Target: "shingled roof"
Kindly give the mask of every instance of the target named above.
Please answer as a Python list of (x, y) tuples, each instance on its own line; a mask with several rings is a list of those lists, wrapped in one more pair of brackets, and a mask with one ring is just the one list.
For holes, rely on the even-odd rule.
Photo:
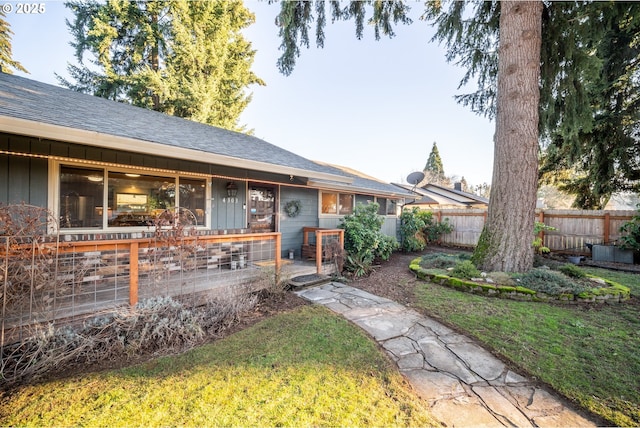
[(290, 174), (344, 186), (351, 186), (394, 195), (399, 193), (397, 187), (370, 180), (362, 180), (331, 166), (314, 162), (256, 137), (125, 104), (12, 75), (0, 73), (0, 131), (104, 147), (116, 148), (148, 154), (151, 149), (155, 153), (168, 152), (184, 159), (235, 166), (264, 171)]

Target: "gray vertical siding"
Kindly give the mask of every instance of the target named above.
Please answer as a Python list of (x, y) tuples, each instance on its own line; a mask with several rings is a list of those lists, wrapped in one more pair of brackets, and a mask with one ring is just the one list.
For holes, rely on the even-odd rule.
[[(25, 203), (43, 207), (47, 207), (47, 187), (48, 161), (44, 159), (16, 156), (0, 155), (0, 203), (7, 204)], [(0, 134), (0, 149), (22, 153), (46, 154), (48, 150), (48, 144), (40, 140), (26, 137), (7, 134)]]
[(216, 179), (212, 181), (211, 224), (211, 229), (235, 229), (247, 227), (246, 198), (246, 186), (245, 182), (235, 181), (238, 188), (236, 200), (229, 201), (227, 195), (226, 186), (229, 180)]
[[(282, 258), (288, 258), (288, 249), (295, 249), (295, 258), (300, 258), (301, 247), (303, 240), (303, 227), (318, 227), (318, 190), (285, 187), (283, 186), (280, 191), (280, 202), (279, 206), (280, 218), (280, 231), (282, 235)], [(293, 218), (289, 217), (284, 210), (284, 206), (291, 200), (299, 200), (301, 204), (301, 210), (299, 215)]]
[(46, 159), (42, 159), (0, 155), (0, 204), (12, 204), (25, 203), (36, 206), (47, 207), (47, 184), (48, 164)]
[[(385, 216), (383, 224), (381, 228), (382, 234), (393, 237), (397, 239), (397, 218), (395, 217)], [(340, 225), (341, 221), (341, 217), (323, 217), (319, 219), (319, 227), (331, 229), (336, 228)]]

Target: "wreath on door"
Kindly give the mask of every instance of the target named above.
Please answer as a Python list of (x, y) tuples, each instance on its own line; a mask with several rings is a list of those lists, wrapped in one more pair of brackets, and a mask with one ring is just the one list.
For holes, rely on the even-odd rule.
[(294, 217), (298, 216), (301, 210), (301, 202), (298, 200), (294, 200), (287, 202), (284, 207), (284, 210), (289, 217)]

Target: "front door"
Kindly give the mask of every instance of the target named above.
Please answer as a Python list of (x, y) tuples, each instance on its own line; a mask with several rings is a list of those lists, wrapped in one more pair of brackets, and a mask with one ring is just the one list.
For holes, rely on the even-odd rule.
[(275, 199), (276, 190), (274, 186), (260, 185), (250, 185), (249, 190), (249, 228), (252, 233), (267, 232), (275, 232), (276, 228), (276, 197)]

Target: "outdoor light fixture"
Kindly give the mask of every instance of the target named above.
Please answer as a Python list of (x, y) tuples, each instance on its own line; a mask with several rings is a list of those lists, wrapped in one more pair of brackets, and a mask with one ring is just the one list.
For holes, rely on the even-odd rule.
[(227, 195), (229, 197), (236, 197), (237, 195), (238, 190), (237, 185), (233, 182), (229, 182), (226, 187)]
[(140, 177), (140, 174), (130, 173), (126, 173), (124, 174), (128, 177), (135, 178)]

